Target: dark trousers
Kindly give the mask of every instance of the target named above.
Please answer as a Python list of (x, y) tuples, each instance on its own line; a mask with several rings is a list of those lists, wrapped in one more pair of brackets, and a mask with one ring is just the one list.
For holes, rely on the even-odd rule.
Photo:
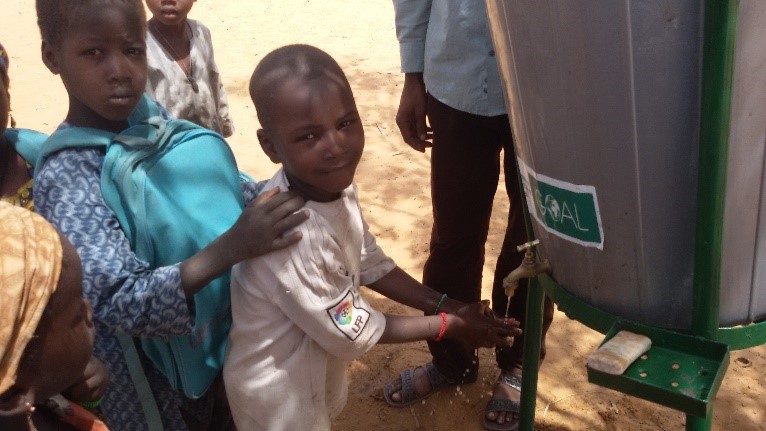
[(195, 400), (187, 400), (185, 404), (180, 406), (181, 415), (188, 428), (189, 431), (236, 431), (236, 427), (232, 416), (225, 389), (222, 372), (219, 372), (214, 382), (202, 398)]
[[(430, 253), (424, 268), (423, 283), (451, 298), (465, 302), (476, 302), (481, 299), (482, 273), (484, 262), (484, 248), (488, 233), (494, 197), (499, 179), (501, 149), (504, 155), (504, 174), (510, 206), (502, 248), (495, 269), (492, 297), (492, 308), (499, 315), (505, 315), (507, 301), (502, 284), (503, 279), (522, 262), (523, 254), (516, 251), (516, 246), (527, 242), (514, 148), (508, 115), (488, 117), (469, 114), (449, 107), (428, 95), (428, 118), (433, 131), (433, 145), (431, 157), (431, 185), (434, 222), (431, 236)], [(468, 383), (477, 380), (478, 358), (475, 350), (458, 341), (428, 342), (435, 367), (447, 378), (458, 383)], [(511, 347), (495, 349), (497, 362), (501, 370), (508, 371), (522, 368), (523, 336), (519, 336)], [(509, 315), (524, 324), (527, 292), (526, 280), (522, 280), (510, 304)], [(553, 318), (553, 303), (546, 297), (544, 309), (543, 334), (541, 358), (545, 355), (545, 336)]]

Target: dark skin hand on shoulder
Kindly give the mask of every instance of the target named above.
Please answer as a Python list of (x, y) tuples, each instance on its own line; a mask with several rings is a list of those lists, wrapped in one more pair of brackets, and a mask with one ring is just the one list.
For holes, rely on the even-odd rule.
[[(231, 250), (232, 258), (235, 263), (253, 257), (259, 256), (286, 247), (295, 243), (301, 238), (300, 232), (296, 231), (286, 236), (284, 234), (307, 219), (308, 215), (305, 211), (299, 211), (305, 203), (304, 199), (298, 195), (288, 191), (283, 193), (276, 188), (265, 191), (246, 207), (234, 226), (227, 232), (234, 239)], [(242, 241), (241, 238), (248, 238), (248, 241)]]
[(302, 239), (299, 231), (284, 234), (307, 219), (309, 213), (300, 210), (305, 203), (304, 199), (292, 192), (282, 192), (277, 188), (263, 192), (248, 205), (232, 227), (200, 252), (181, 263), (181, 277), (185, 292), (189, 298), (232, 266), (246, 259), (256, 257), (291, 245)]

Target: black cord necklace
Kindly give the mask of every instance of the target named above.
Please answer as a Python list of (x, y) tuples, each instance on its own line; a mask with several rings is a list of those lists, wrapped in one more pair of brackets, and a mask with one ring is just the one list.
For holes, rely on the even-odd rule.
[(199, 87), (194, 75), (193, 60), (191, 52), (191, 48), (193, 33), (187, 21), (187, 27), (189, 31), (189, 65), (188, 70), (185, 68), (183, 62), (181, 61), (182, 57), (177, 54), (173, 47), (159, 28), (154, 21), (151, 27), (152, 31), (155, 35), (159, 36), (161, 40), (159, 40), (160, 44), (168, 51), (169, 51), (176, 63), (183, 72), (192, 88), (195, 93), (199, 91)]

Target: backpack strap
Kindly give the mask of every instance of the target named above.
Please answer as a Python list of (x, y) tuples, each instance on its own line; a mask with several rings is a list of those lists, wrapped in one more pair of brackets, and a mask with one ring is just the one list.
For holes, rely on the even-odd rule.
[[(57, 130), (43, 143), (39, 145), (39, 149), (29, 152), (32, 159), (24, 158), (34, 165), (35, 176), (50, 155), (65, 149), (82, 148), (107, 148), (116, 134), (105, 130), (81, 127), (70, 127)], [(128, 124), (132, 126), (145, 123), (155, 117), (164, 117), (170, 115), (159, 105), (145, 93), (128, 119)]]
[(162, 107), (154, 100), (145, 93), (144, 93), (138, 104), (128, 119), (129, 126), (133, 126), (139, 124), (152, 117), (162, 117), (168, 119), (170, 118), (170, 113)]
[(7, 128), (3, 134), (3, 138), (13, 146), (16, 151), (24, 160), (33, 165), (36, 161), (41, 151), (42, 147), (49, 135), (40, 132), (28, 129), (12, 128)]
[(106, 149), (115, 133), (97, 129), (74, 127), (61, 129), (56, 131), (45, 141), (35, 162), (34, 161), (35, 172), (34, 176), (36, 177), (48, 157), (55, 153), (65, 149), (82, 148), (101, 148)]
[(136, 345), (132, 337), (125, 333), (117, 330), (115, 334), (123, 351), (129, 373), (139, 397), (139, 400), (142, 407), (149, 431), (162, 431), (164, 430), (158, 405), (151, 389), (139, 357)]
[(118, 135), (112, 137), (113, 141), (121, 144), (133, 151), (142, 151), (146, 157), (164, 151), (166, 146), (171, 143), (171, 138), (184, 131), (197, 130), (203, 130), (200, 126), (187, 120), (180, 119), (166, 120), (159, 116), (153, 116), (144, 120), (140, 123), (125, 130)]

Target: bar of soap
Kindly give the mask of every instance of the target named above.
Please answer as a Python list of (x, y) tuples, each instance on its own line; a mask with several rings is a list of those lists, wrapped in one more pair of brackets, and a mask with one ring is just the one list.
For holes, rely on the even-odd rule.
[(587, 365), (592, 369), (606, 373), (616, 375), (621, 375), (633, 362), (650, 349), (651, 345), (651, 339), (645, 336), (628, 331), (622, 330), (592, 353), (588, 356)]

